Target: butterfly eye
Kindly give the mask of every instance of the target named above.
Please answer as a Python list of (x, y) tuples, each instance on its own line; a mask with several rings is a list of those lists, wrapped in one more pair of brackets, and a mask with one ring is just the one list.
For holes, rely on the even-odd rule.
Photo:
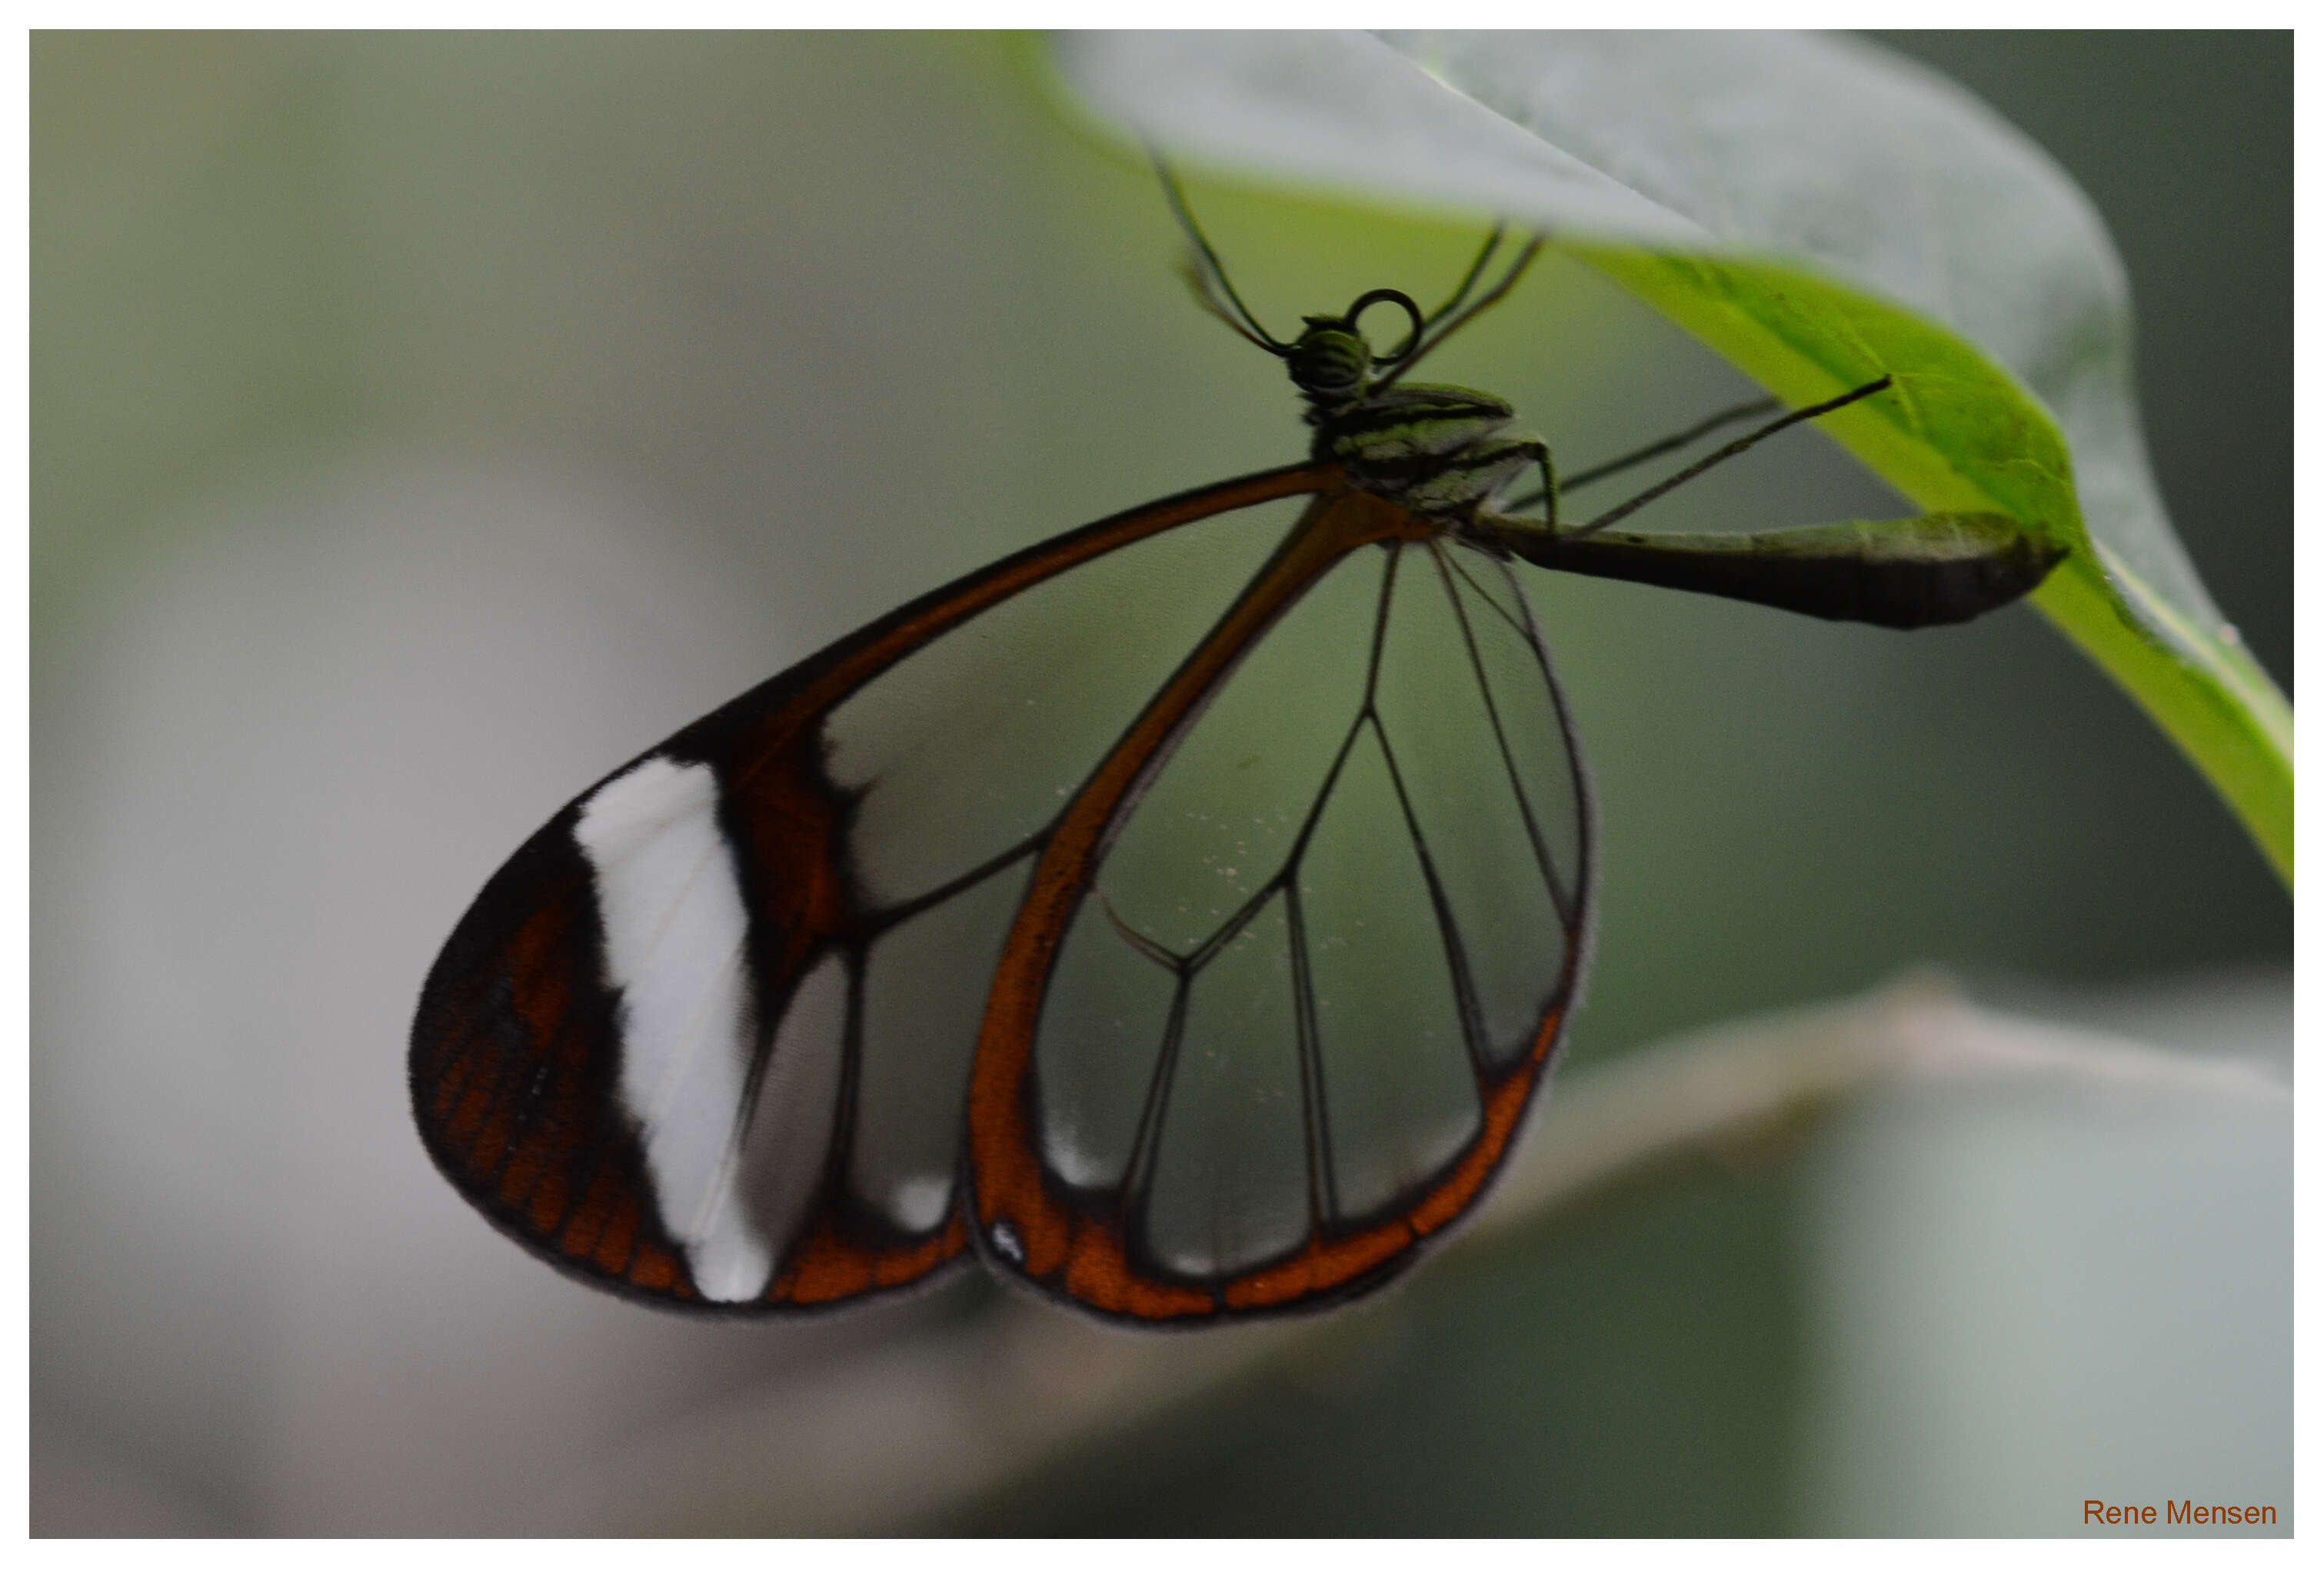
[(1343, 318), (1309, 318), (1307, 328), (1292, 346), (1286, 357), (1286, 367), (1295, 384), (1312, 402), (1329, 407), (1345, 404), (1360, 395), (1370, 375), (1372, 360), (1368, 342)]

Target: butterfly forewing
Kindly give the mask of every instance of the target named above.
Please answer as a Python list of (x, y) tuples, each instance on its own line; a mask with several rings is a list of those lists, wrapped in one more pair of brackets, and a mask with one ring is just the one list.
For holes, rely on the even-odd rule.
[(1202, 520), (1107, 555), (1000, 604), (905, 658), (839, 703), (824, 724), (828, 774), (852, 799), (852, 873), (865, 900), (879, 908), (900, 908), (1028, 840), (1053, 819), (1139, 709), (1209, 628), (1282, 537), (1293, 514), (1271, 509)]
[(905, 1231), (924, 1232), (942, 1222), (952, 1208), (960, 1155), (961, 1103), (986, 992), (1010, 921), (1026, 887), (1028, 866), (1021, 860), (885, 930), (870, 945), (864, 982), (863, 1033), (848, 1175), (849, 1193)]
[(1304, 467), (1253, 476), (1141, 508), (1041, 545), (911, 604), (690, 726), (569, 805), (493, 878), (447, 943), (421, 996), (410, 1059), (415, 1110), (429, 1149), (457, 1186), (502, 1227), (560, 1266), (657, 1299), (733, 1311), (816, 1306), (920, 1279), (966, 1248), (958, 1204), (963, 1096), (990, 980), (1046, 831), (1122, 730), (1283, 533), (1286, 518), (1237, 509), (1318, 488), (1324, 471)]

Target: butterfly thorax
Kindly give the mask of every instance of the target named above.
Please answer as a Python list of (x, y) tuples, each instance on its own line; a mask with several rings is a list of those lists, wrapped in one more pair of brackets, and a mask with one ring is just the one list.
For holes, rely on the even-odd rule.
[(1343, 318), (1311, 316), (1286, 358), (1288, 371), (1305, 401), (1305, 420), (1314, 428), (1311, 457), (1342, 463), (1357, 487), (1396, 500), (1425, 516), (1463, 520), (1533, 460), (1534, 443), (1494, 438), (1515, 417), (1511, 404), (1490, 394), (1449, 384), (1376, 383), (1370, 344)]

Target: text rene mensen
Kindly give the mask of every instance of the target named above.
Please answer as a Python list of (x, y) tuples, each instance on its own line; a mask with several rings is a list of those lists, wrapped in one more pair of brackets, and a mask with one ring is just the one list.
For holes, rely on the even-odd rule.
[(2273, 1506), (2196, 1505), (2188, 1500), (2167, 1500), (2160, 1511), (2153, 1505), (2109, 1505), (2099, 1500), (2084, 1500), (2084, 1523), (2106, 1525), (2275, 1525), (2277, 1513)]

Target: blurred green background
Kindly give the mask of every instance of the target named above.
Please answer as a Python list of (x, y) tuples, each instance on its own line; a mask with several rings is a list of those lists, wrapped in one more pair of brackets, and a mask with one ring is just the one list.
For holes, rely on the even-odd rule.
[[(684, 1465), (619, 1508), (595, 1481), (707, 1431), (945, 1380), (943, 1335), (1003, 1310), (981, 1281), (843, 1319), (743, 1332), (661, 1318), (563, 1282), (495, 1237), (433, 1176), (405, 1121), (401, 1038), (424, 967), (484, 875), (574, 789), (705, 709), (893, 604), (1019, 545), (1150, 497), (1296, 457), (1303, 436), (1278, 368), (1190, 305), (1151, 173), (1084, 136), (1046, 99), (1023, 45), (988, 36), (45, 35), (32, 41), (32, 1487), (35, 1532), (426, 1533), (786, 1528), (779, 1509), (692, 1494)], [(1705, 1171), (1646, 1199), (1438, 1263), (1315, 1356), (1026, 1471), (897, 1506), (866, 1476), (863, 1527), (1185, 1532), (2070, 1531), (2109, 1463), (2186, 1486), (2105, 1451), (2040, 1496), (1960, 1458), (2015, 1454), (1997, 1435), (2236, 1434), (2224, 1482), (2290, 1493), (2288, 1125), (2228, 1133), (1975, 1098), (1875, 1108), (1793, 1157)], [(1570, 1060), (1604, 1059), (1674, 1030), (1858, 990), (1932, 960), (2030, 1010), (2271, 1059), (2288, 1050), (2291, 900), (2191, 768), (2032, 611), (1904, 637), (1637, 587), (1532, 577), (1599, 786), (1603, 872), (1599, 959)], [(2133, 275), (2149, 438), (2171, 512), (2216, 597), (2278, 681), (2291, 678), (2291, 45), (2288, 33), (1894, 35), (2048, 146), (2102, 208)], [(1740, 379), (1587, 272), (1554, 257), (1431, 373), (1508, 395), (1570, 467), (1619, 451), (1737, 399)], [(1477, 227), (1272, 193), (1196, 173), (1191, 193), (1252, 308), (1276, 324), (1387, 283), (1428, 297), (1458, 276)], [(1886, 1396), (1894, 1459), (1870, 1467), (1842, 1362), (1880, 1314), (1881, 1247), (1904, 1250), (1935, 1285), (1991, 1274), (1994, 1334), (2033, 1347), (2042, 1412), (1958, 1401), (1941, 1424)], [(1658, 505), (1654, 527), (1766, 527), (1904, 510), (1845, 458), (1801, 432)], [(2075, 1345), (2187, 1358), (2076, 1316), (2197, 1270), (2223, 1295), (2171, 1309), (2218, 1354), (2126, 1417), (2076, 1419)], [(2010, 1255), (1910, 1231), (1958, 1188), (1963, 1149), (2024, 1179), (1993, 1205), (2090, 1233), (2079, 1195), (2163, 1251)], [(1997, 1340), (1965, 1334), (1940, 1353), (1994, 1367)], [(2188, 1196), (2174, 1231), (2137, 1204), (2163, 1190)], [(1921, 1389), (1977, 1384), (1932, 1362)]]

